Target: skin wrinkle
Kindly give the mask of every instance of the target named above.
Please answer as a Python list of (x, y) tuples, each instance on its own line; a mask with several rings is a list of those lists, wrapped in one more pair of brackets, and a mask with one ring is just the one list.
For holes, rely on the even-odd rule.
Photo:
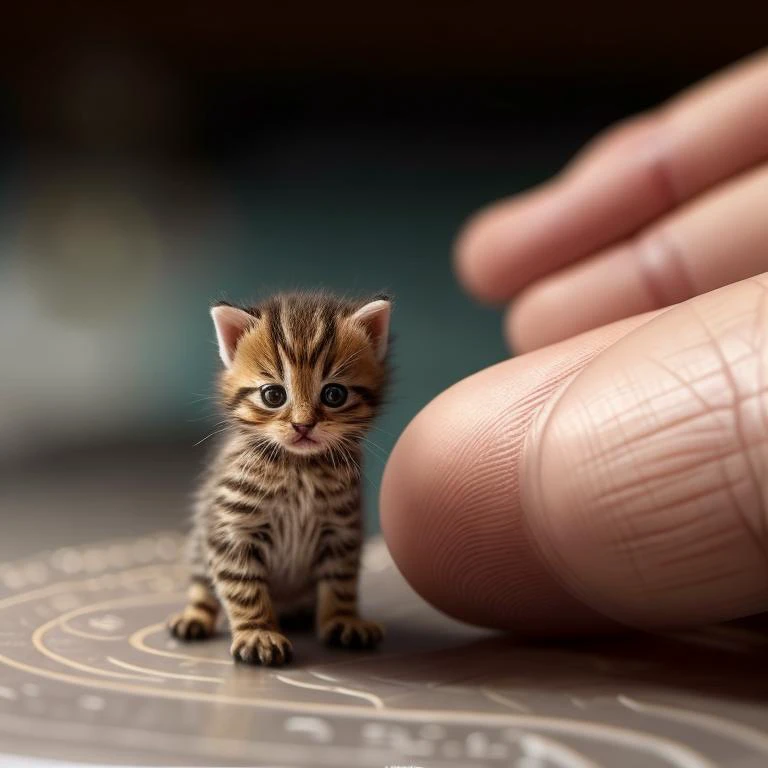
[[(569, 567), (556, 549), (544, 545), (540, 531), (536, 530), (532, 510), (536, 509), (536, 515), (540, 515), (543, 511), (541, 503), (543, 481), (540, 448), (544, 443), (547, 432), (551, 427), (553, 417), (563, 399), (582, 373), (583, 369), (572, 375), (535, 416), (531, 421), (521, 453), (519, 468), (521, 499), (521, 506), (524, 511), (523, 524), (533, 549), (560, 587), (605, 618), (609, 620), (609, 615), (589, 603), (571, 587), (573, 579), (568, 577)], [(531, 489), (535, 489), (536, 501), (528, 499)], [(593, 361), (611, 347), (608, 346), (595, 355)]]
[[(612, 417), (601, 422), (593, 423), (594, 427), (599, 430), (614, 427), (622, 430), (624, 424), (639, 415), (645, 415), (645, 410), (653, 403), (656, 398), (652, 397), (645, 399), (637, 399), (631, 408), (614, 413)], [(708, 412), (691, 416), (687, 414), (666, 422), (662, 425), (656, 425), (644, 432), (637, 433), (632, 436), (634, 440), (641, 440), (655, 436), (661, 436), (667, 431), (673, 430), (679, 427), (688, 425), (691, 421), (712, 414)], [(622, 450), (628, 450), (626, 439), (627, 435), (622, 434), (615, 444), (601, 453), (593, 455), (597, 459), (606, 459), (611, 455), (611, 451), (618, 451), (619, 457)], [(632, 390), (632, 385), (627, 387), (628, 392)], [(654, 411), (654, 416), (658, 415), (658, 411)], [(625, 393), (617, 392), (620, 396)]]
[[(617, 544), (623, 540), (625, 541), (629, 540), (628, 533), (628, 520), (623, 519), (616, 509), (611, 514), (606, 516), (612, 519), (615, 534), (611, 542), (611, 546), (615, 549)], [(636, 550), (632, 550), (625, 554), (627, 558), (638, 582), (646, 589), (648, 585), (646, 575), (640, 565)], [(640, 463), (636, 460), (637, 446), (638, 444), (628, 439), (625, 425), (622, 421), (618, 420), (617, 425), (627, 447), (630, 455), (635, 457), (634, 466), (636, 466)], [(647, 486), (648, 482), (647, 477), (640, 476), (639, 481)]]
[[(654, 453), (653, 457), (660, 466), (669, 466), (671, 459), (689, 459), (689, 463), (683, 463), (673, 468), (665, 475), (660, 475), (654, 469), (654, 492), (666, 490), (666, 483), (658, 483), (659, 479), (666, 480), (686, 471), (694, 470), (717, 461), (723, 461), (735, 455), (736, 451), (732, 450), (706, 457), (702, 455), (701, 447), (696, 446), (696, 450), (681, 452), (671, 449), (665, 453)], [(595, 497), (595, 501), (599, 504), (632, 502), (646, 493), (645, 489), (638, 489), (635, 482), (631, 481), (621, 486), (615, 487), (600, 493)], [(585, 460), (582, 464), (584, 468), (589, 469), (589, 461)], [(701, 436), (697, 436), (697, 440), (701, 440)]]
[[(759, 308), (755, 315), (755, 323), (752, 330), (753, 337), (756, 341), (755, 347), (758, 354), (757, 377), (757, 392), (767, 392), (768, 390), (763, 373), (762, 361), (759, 355), (759, 351), (766, 348), (765, 325), (767, 319), (766, 315), (768, 311), (768, 291), (765, 284), (756, 279), (756, 284), (762, 289), (760, 299)], [(768, 398), (760, 398), (758, 402), (762, 406), (759, 410), (764, 434), (768, 434)], [(768, 544), (768, 515), (763, 514), (762, 520), (761, 539)], [(765, 493), (762, 496), (764, 513), (767, 507)]]
[[(712, 497), (723, 489), (722, 485), (708, 487), (695, 491), (681, 498), (675, 498), (671, 501), (660, 506), (655, 504), (638, 511), (644, 513), (646, 521), (650, 517), (655, 517), (659, 516), (666, 517), (670, 511), (688, 504), (693, 504), (698, 501)], [(635, 542), (639, 542), (639, 533), (635, 532), (634, 537)], [(656, 531), (649, 531), (645, 530), (643, 535), (649, 535)], [(654, 495), (657, 495), (657, 489), (654, 489)]]
[[(631, 544), (624, 542), (627, 547), (631, 546), (639, 549), (648, 547), (650, 555), (663, 555), (668, 552), (677, 550), (682, 542), (686, 547), (686, 554), (679, 557), (683, 559), (695, 556), (694, 545), (707, 541), (716, 535), (720, 543), (737, 535), (732, 526), (724, 527), (718, 518), (722, 517), (716, 511), (711, 511), (702, 519), (701, 511), (697, 514), (690, 514), (686, 517), (676, 521), (670, 521), (666, 526), (656, 527), (648, 531), (637, 532), (631, 540)], [(692, 534), (697, 529), (702, 531), (697, 535)], [(656, 564), (661, 565), (664, 561), (659, 560)], [(715, 497), (710, 500), (715, 503)]]
[[(672, 503), (660, 508), (655, 505), (638, 509), (625, 509), (624, 521), (627, 532), (618, 543), (617, 551), (629, 551), (634, 547), (649, 546), (653, 541), (662, 547), (664, 546), (663, 535), (668, 535), (675, 530), (687, 529), (687, 536), (684, 541), (690, 543), (692, 529), (717, 521), (710, 519), (718, 517), (719, 511), (707, 512), (707, 506), (714, 504), (719, 496), (727, 496), (727, 492), (718, 487), (707, 496), (701, 495), (694, 499), (682, 501), (676, 500)], [(661, 525), (654, 522), (659, 519), (671, 521)], [(683, 487), (691, 484), (684, 482)]]
[[(691, 531), (702, 521), (700, 514), (679, 519), (676, 527), (685, 534), (682, 541), (687, 549), (684, 557), (679, 559), (678, 562), (690, 560), (694, 554), (691, 550), (691, 545), (696, 544), (699, 539), (692, 537)], [(639, 553), (641, 548), (639, 544), (644, 541), (636, 526), (625, 539), (626, 550), (634, 555)], [(657, 546), (650, 552), (657, 555), (662, 551), (668, 549), (670, 545), (669, 536), (672, 532), (672, 528), (668, 525), (666, 541), (663, 536), (656, 536)], [(683, 506), (679, 503), (668, 505), (667, 517), (671, 511), (678, 510), (678, 517)], [(630, 513), (626, 517), (627, 522), (631, 523), (633, 517)], [(650, 544), (649, 538), (645, 537), (644, 543), (646, 547)], [(705, 538), (711, 537), (711, 532), (704, 533)], [(661, 561), (656, 561), (656, 567), (663, 565)], [(645, 579), (645, 588), (649, 586), (649, 580)], [(676, 546), (681, 542), (674, 542)], [(658, 508), (653, 512), (658, 513)], [(646, 514), (643, 519), (648, 519)]]
[[(655, 489), (659, 487), (659, 480), (667, 480), (674, 481), (686, 468), (672, 466), (662, 471), (655, 470), (639, 477), (631, 478), (622, 485), (612, 487), (611, 489), (593, 498), (593, 503), (601, 503), (608, 500), (613, 496), (619, 496), (626, 491), (632, 490), (640, 483), (652, 482)], [(715, 456), (710, 459), (704, 460), (694, 464), (691, 469), (698, 469), (718, 461), (721, 457)], [(635, 448), (632, 459), (629, 463), (634, 466), (642, 466)], [(661, 433), (651, 433), (645, 432), (640, 439), (646, 439), (652, 435)], [(735, 452), (725, 454), (726, 459)], [(683, 421), (679, 426), (685, 426)]]
[[(679, 545), (675, 537), (678, 532), (687, 532), (692, 522), (698, 522), (695, 515), (684, 519), (678, 522), (665, 525), (648, 530), (639, 531), (635, 534), (631, 545), (624, 541), (624, 546), (628, 548), (631, 546), (640, 549), (647, 548), (659, 553), (667, 549), (676, 549)], [(732, 527), (721, 527), (713, 530), (707, 530), (699, 539), (704, 540), (711, 536), (726, 537), (729, 532), (733, 534)], [(686, 536), (686, 544), (698, 543), (698, 539), (691, 539)], [(714, 513), (709, 517), (717, 517)]]
[[(727, 411), (727, 406), (692, 415), (685, 415), (668, 422), (664, 425), (655, 427), (644, 432), (632, 435), (632, 441), (642, 441), (653, 437), (660, 438), (665, 437), (667, 432), (671, 432), (682, 427), (688, 427), (693, 423), (706, 417), (710, 417), (718, 411)], [(631, 452), (628, 442), (629, 435), (624, 434), (614, 445), (598, 453), (592, 454), (589, 458), (584, 460), (583, 465), (587, 466), (591, 458), (597, 461), (605, 461), (610, 458), (618, 459)], [(634, 416), (631, 410), (627, 410), (611, 421), (614, 423), (605, 422), (601, 424), (592, 424), (597, 431), (612, 426), (622, 429), (622, 418), (627, 421), (626, 416)], [(647, 407), (652, 401), (638, 400), (637, 415), (643, 415), (643, 407)]]
[[(495, 520), (486, 514), (488, 482), (483, 481), (485, 477), (492, 478), (498, 473), (497, 466), (503, 466), (506, 456), (496, 456), (487, 449), (494, 424), (490, 419), (477, 426), (470, 441), (463, 441), (454, 452), (457, 466), (478, 456), (477, 482), (470, 497), (464, 494), (467, 515), (457, 520), (457, 534), (453, 546), (435, 547), (438, 554), (434, 564), (434, 580), (448, 577), (454, 579), (458, 587), (459, 596), (465, 598), (476, 591), (482, 596), (487, 595), (489, 599), (480, 601), (494, 607), (496, 589), (476, 589), (486, 581), (486, 575), (482, 570), (457, 568), (455, 564), (468, 555), (472, 560), (472, 551), (482, 552), (494, 547), (495, 542), (505, 541), (503, 537), (492, 535), (503, 532), (507, 522), (502, 519)], [(436, 508), (441, 508), (462, 489), (455, 473), (449, 473), (443, 481), (435, 484), (433, 493)], [(513, 498), (516, 494), (516, 478), (511, 474), (507, 480), (508, 485), (502, 492)], [(496, 580), (493, 572), (489, 575), (491, 584)], [(477, 525), (477, 518), (482, 518), (482, 525)], [(488, 457), (495, 461), (486, 462)], [(483, 563), (483, 558), (478, 558), (479, 562)]]
[(509, 457), (515, 453), (521, 442), (519, 431), (509, 437), (509, 448), (494, 455), (493, 462), (481, 465), (484, 471), (478, 472), (477, 485), (480, 492), (475, 494), (476, 500), (470, 497), (465, 502), (466, 516), (460, 529), (465, 534), (456, 539), (456, 547), (466, 548), (471, 558), (477, 565), (471, 569), (462, 569), (467, 586), (474, 585), (474, 589), (464, 590), (464, 596), (475, 595), (487, 615), (497, 612), (502, 606), (516, 603), (520, 588), (524, 587), (524, 579), (516, 579), (509, 583), (499, 582), (498, 572), (494, 565), (494, 557), (488, 557), (488, 552), (498, 552), (498, 556), (511, 556), (505, 541), (509, 523), (504, 517), (490, 515), (486, 510), (488, 503), (488, 488), (494, 486), (504, 496), (515, 498), (518, 493), (518, 479), (516, 473), (506, 473), (506, 487), (500, 490), (497, 483), (486, 482), (486, 477), (491, 481), (509, 464)]
[[(631, 471), (637, 476), (631, 478), (630, 483), (631, 488), (637, 485), (648, 487), (648, 478), (636, 469), (640, 465), (637, 443), (630, 439), (624, 420), (617, 416), (614, 420), (614, 426), (619, 432), (621, 436), (620, 444), (624, 446), (623, 453), (629, 454)], [(625, 519), (613, 505), (602, 507), (604, 516), (611, 521), (611, 526), (606, 526), (605, 535), (613, 533), (612, 539), (608, 542), (611, 548), (615, 550), (620, 546), (622, 542), (630, 540), (631, 532), (629, 525), (629, 520)], [(635, 551), (630, 550), (625, 553), (626, 558), (635, 574), (636, 581), (645, 585), (646, 577), (638, 562)], [(600, 474), (594, 470), (602, 465), (598, 463), (593, 464), (593, 497)], [(589, 434), (589, 424), (586, 424), (586, 430), (582, 429), (582, 434)], [(588, 471), (585, 476), (589, 477)]]
[[(741, 395), (739, 385), (722, 349), (719, 339), (714, 335), (706, 322), (705, 318), (700, 315), (696, 307), (692, 304), (692, 310), (698, 318), (705, 333), (710, 337), (713, 350), (720, 360), (723, 369), (723, 373), (729, 385), (733, 398), (733, 411), (735, 419), (734, 427), (736, 437), (744, 455), (756, 497), (760, 502), (760, 508), (758, 512), (758, 530), (754, 529), (748, 515), (740, 509), (739, 505), (735, 505), (745, 529), (752, 538), (758, 551), (764, 559), (766, 571), (768, 574), (768, 553), (764, 533), (765, 521), (768, 511), (765, 506), (765, 500), (760, 482), (752, 462), (750, 446), (745, 434), (745, 428), (742, 420), (740, 404)], [(765, 293), (765, 286), (761, 286), (763, 298)]]
[[(703, 536), (697, 539), (687, 539), (688, 550), (685, 555), (678, 555), (674, 557), (658, 561), (658, 565), (662, 567), (670, 565), (675, 565), (681, 562), (713, 554), (722, 548), (722, 539), (729, 538), (727, 534), (734, 535), (732, 530), (721, 529), (713, 531), (707, 532), (706, 536)], [(694, 550), (692, 546), (712, 539), (716, 539), (705, 546)]]
[[(479, 457), (472, 493), (468, 495), (458, 473), (449, 472), (438, 477), (433, 490), (427, 492), (430, 497), (434, 494), (433, 506), (441, 508), (459, 493), (463, 493), (465, 516), (456, 520), (455, 540), (447, 545), (442, 542), (432, 548), (438, 553), (434, 561), (433, 576), (437, 584), (448, 577), (455, 584), (460, 598), (471, 596), (475, 607), (475, 621), (487, 621), (487, 616), (499, 611), (503, 606), (513, 604), (523, 582), (519, 581), (508, 585), (499, 582), (496, 559), (488, 553), (498, 551), (499, 556), (509, 557), (508, 542), (508, 523), (506, 518), (487, 513), (489, 487), (507, 497), (514, 498), (519, 494), (517, 473), (503, 473), (498, 470), (509, 465), (511, 457), (519, 453), (526, 425), (521, 425), (510, 435), (505, 436), (501, 449), (496, 447), (498, 443), (490, 437), (498, 423), (505, 423), (509, 415), (521, 408), (538, 408), (550, 396), (548, 391), (534, 391), (504, 408), (499, 418), (495, 416), (474, 427), (471, 440), (462, 442), (458, 450), (450, 452), (458, 466), (465, 466)], [(472, 568), (457, 567), (456, 564), (468, 559), (475, 561)], [(499, 488), (498, 478), (504, 475), (506, 488)], [(429, 527), (425, 536), (442, 529)], [(474, 551), (486, 556), (473, 558)], [(494, 461), (485, 461), (489, 457)]]
[[(568, 388), (559, 395), (557, 405), (553, 405), (547, 409), (547, 414), (542, 413), (539, 418), (539, 424), (536, 425), (529, 435), (528, 447), (539, 452), (538, 471), (536, 472), (531, 469), (530, 465), (533, 461), (532, 457), (525, 452), (522, 460), (528, 464), (528, 468), (522, 470), (529, 472), (526, 476), (526, 481), (522, 485), (522, 491), (524, 496), (523, 501), (526, 502), (526, 496), (530, 496), (529, 489), (529, 485), (538, 484), (539, 488), (539, 498), (534, 500), (534, 506), (543, 499), (545, 494), (542, 488), (547, 482), (542, 474), (542, 462), (540, 452), (547, 439), (559, 439), (550, 434), (548, 437), (543, 433), (553, 430), (552, 422), (560, 417), (556, 412), (562, 406), (563, 400), (578, 382), (581, 376), (577, 376), (571, 382)], [(556, 570), (560, 570), (561, 578), (565, 578), (565, 583), (572, 591), (579, 581), (571, 566), (559, 559), (558, 545), (554, 545), (550, 545), (546, 552), (545, 557), (553, 561), (553, 566)], [(687, 559), (704, 557), (704, 548), (700, 542), (706, 542), (709, 536), (718, 536), (717, 530), (714, 532), (705, 532), (692, 539), (690, 536), (686, 538), (685, 544), (691, 548), (688, 554)], [(723, 494), (729, 494), (734, 497), (734, 492), (731, 486), (734, 484), (733, 478), (728, 478), (728, 473), (725, 469), (726, 459), (735, 453), (729, 450), (724, 457), (721, 455), (709, 461), (716, 461), (721, 468), (722, 480), (719, 487)], [(736, 456), (743, 460), (747, 458), (747, 455), (751, 447), (744, 437), (743, 432), (736, 437), (739, 441)], [(639, 542), (637, 530), (633, 532), (629, 531), (626, 534), (626, 546), (623, 548), (631, 554), (633, 549), (636, 550), (640, 547), (633, 547), (633, 543)], [(582, 485), (581, 489), (570, 482), (566, 484), (571, 487), (570, 496), (573, 497), (574, 491), (577, 496), (582, 496), (587, 489)], [(685, 505), (685, 499), (679, 499), (667, 505), (671, 508), (675, 507), (680, 511)], [(711, 404), (701, 397), (694, 397), (701, 407), (706, 407), (707, 411), (711, 413)], [(676, 377), (679, 385), (692, 389), (693, 393), (699, 394), (692, 386), (691, 382)], [(585, 425), (576, 428), (583, 434), (589, 435), (594, 429), (587, 422), (585, 431)], [(651, 487), (654, 491), (657, 490), (657, 485), (656, 480), (658, 476), (658, 470), (654, 475), (650, 477)], [(640, 441), (647, 443), (650, 437), (653, 433), (642, 431)], [(760, 487), (753, 484), (751, 488), (750, 498), (754, 498), (755, 492), (760, 495)], [(711, 547), (713, 552), (718, 550), (722, 551), (722, 539), (727, 538), (720, 530), (720, 547)], [(614, 422), (613, 428), (623, 429), (624, 425), (620, 418)], [(667, 566), (674, 566), (676, 558), (668, 558), (662, 565)], [(731, 413), (735, 416), (739, 406), (732, 401), (731, 409)], [(625, 435), (622, 441), (637, 439), (637, 435), (627, 435), (625, 430)], [(583, 589), (577, 589), (575, 594), (584, 599)], [(608, 522), (605, 513), (601, 513), (600, 518), (604, 522)], [(681, 583), (690, 585), (693, 580), (689, 578), (687, 582), (683, 578)], [(742, 571), (740, 575), (740, 569), (736, 569), (735, 573), (741, 578), (744, 576)], [(680, 466), (671, 475), (673, 478), (675, 474), (680, 475)], [(721, 353), (721, 364), (725, 365), (729, 364), (725, 360)], [(534, 539), (537, 534), (541, 536), (542, 530), (534, 531)], [(581, 503), (589, 505), (586, 498), (580, 499)], [(647, 483), (650, 478), (642, 478), (641, 483)], [(642, 573), (639, 583), (642, 583), (646, 581)], [(689, 501), (691, 496), (696, 497), (696, 493), (688, 493)], [(679, 558), (681, 563), (686, 559), (685, 555)], [(593, 601), (589, 603), (593, 608), (597, 607)], [(742, 481), (738, 477), (735, 482), (737, 485)], [(685, 528), (685, 522), (680, 522), (680, 527)], [(568, 471), (564, 465), (562, 469), (567, 475)], [(764, 559), (764, 554), (761, 550), (758, 554)], [(646, 515), (646, 511), (644, 508), (640, 514)], [(594, 521), (590, 524), (594, 527), (598, 524)], [(595, 361), (590, 367), (598, 363), (597, 357)], [(735, 532), (732, 538), (737, 539), (737, 535)], [(630, 343), (627, 336), (627, 340), (621, 343)], [(647, 584), (646, 587), (653, 587), (653, 584)], [(716, 572), (720, 573), (722, 569), (718, 568)], [(695, 522), (701, 522), (696, 517)], [(669, 588), (669, 583), (666, 583), (666, 587)], [(608, 466), (613, 466), (613, 461)], [(630, 510), (625, 509), (625, 514)], [(713, 336), (710, 330), (710, 338)], [(570, 454), (575, 453), (571, 449)], [(589, 534), (595, 533), (590, 530)], [(754, 473), (754, 466), (751, 471)], [(728, 373), (733, 373), (730, 369)], [(571, 579), (575, 580), (571, 584)], [(764, 311), (761, 307), (760, 312)], [(571, 440), (574, 436), (570, 435)], [(710, 569), (710, 576), (712, 572)]]

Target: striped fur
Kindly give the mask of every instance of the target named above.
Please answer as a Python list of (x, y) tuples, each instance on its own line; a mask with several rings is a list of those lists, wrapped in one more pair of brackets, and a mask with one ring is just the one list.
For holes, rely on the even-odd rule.
[[(278, 626), (281, 614), (315, 607), (316, 632), (323, 642), (349, 647), (371, 647), (382, 638), (381, 626), (358, 616), (357, 586), (362, 538), (360, 475), (361, 442), (377, 411), (385, 387), (389, 302), (380, 296), (368, 302), (347, 301), (324, 294), (278, 295), (255, 307), (213, 309), (224, 367), (218, 386), (228, 425), (199, 493), (188, 550), (192, 578), (186, 609), (168, 621), (172, 634), (187, 641), (212, 636), (221, 606), (227, 615), (233, 637), (232, 654), (237, 660), (268, 665), (284, 664), (291, 658), (291, 645)], [(320, 396), (328, 384), (344, 387), (347, 400), (339, 407), (329, 407)], [(270, 407), (261, 396), (264, 386), (283, 386), (287, 401), (279, 407)], [(310, 431), (305, 439), (293, 424)]]

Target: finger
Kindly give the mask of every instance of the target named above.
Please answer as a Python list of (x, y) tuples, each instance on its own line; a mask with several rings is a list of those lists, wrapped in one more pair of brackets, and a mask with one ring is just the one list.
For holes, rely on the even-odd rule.
[(768, 198), (768, 165), (730, 181), (671, 214), (639, 236), (534, 283), (520, 295), (509, 310), (506, 323), (508, 339), (516, 351), (525, 352), (623, 317), (670, 305), (768, 270), (768, 218), (765, 214), (765, 202)]
[(766, 500), (768, 496), (768, 336), (768, 275), (693, 299), (633, 325), (635, 318), (520, 357), (472, 376), (444, 393), (417, 416), (398, 442), (385, 474), (382, 495), (382, 526), (398, 566), (418, 592), (446, 612), (470, 622), (517, 630), (559, 632), (605, 627), (607, 621), (642, 627), (697, 624), (735, 618), (768, 609), (768, 538), (766, 532)]
[(715, 184), (754, 165), (768, 156), (768, 54), (763, 53), (700, 85), (657, 110), (629, 122), (588, 148), (558, 179), (522, 197), (495, 205), (471, 220), (456, 244), (456, 268), (467, 290), (486, 301), (507, 300), (528, 283), (626, 237), (664, 213)]
[(442, 394), (414, 419), (400, 439), (384, 471), (381, 502), (382, 528), (398, 566), (418, 592), (447, 612), (474, 623), (493, 626), (526, 626), (543, 631), (594, 628), (602, 619), (579, 603), (556, 583), (526, 539), (524, 519), (519, 502), (517, 472), (523, 440), (531, 422), (546, 401), (599, 352), (649, 318), (634, 317), (522, 358), (512, 359), (470, 377)]

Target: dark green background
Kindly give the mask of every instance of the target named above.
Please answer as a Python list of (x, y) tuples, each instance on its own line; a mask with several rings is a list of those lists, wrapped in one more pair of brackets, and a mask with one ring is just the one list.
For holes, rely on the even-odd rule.
[[(156, 416), (168, 432), (192, 439), (205, 434), (211, 403), (192, 401), (209, 390), (217, 361), (206, 307), (213, 299), (248, 301), (273, 291), (320, 287), (357, 295), (385, 290), (396, 298), (393, 320), (395, 376), (391, 399), (370, 438), (380, 447), (367, 451), (366, 471), (371, 527), (376, 527), (375, 502), (384, 459), (401, 430), (422, 406), (452, 383), (509, 355), (501, 336), (501, 310), (480, 306), (463, 293), (451, 271), (452, 243), (464, 219), (481, 205), (540, 182), (556, 171), (589, 136), (615, 118), (651, 103), (666, 92), (663, 84), (635, 88), (631, 94), (611, 82), (527, 85), (511, 82), (476, 84), (461, 80), (450, 87), (387, 82), (356, 87), (350, 83), (286, 81), (281, 87), (252, 85), (216, 92), (200, 112), (217, 117), (204, 125), (204, 142), (212, 147), (208, 161), (226, 189), (236, 237), (209, 244), (177, 297), (173, 317), (160, 305), (154, 310), (166, 316), (162, 341), (147, 345), (148, 366), (166, 370)], [(242, 119), (258, 128), (258, 132), (230, 130)]]
[[(704, 73), (685, 70), (516, 72), (482, 74), (381, 72), (358, 76), (353, 71), (235, 72), (166, 71), (138, 58), (128, 67), (111, 53), (65, 73), (59, 86), (29, 79), (24, 100), (2, 99), (0, 227), (0, 312), (6, 308), (4, 347), (15, 362), (0, 375), (0, 472), (36, 471), (41, 456), (58, 467), (72, 460), (80, 469), (72, 491), (87, 498), (95, 476), (88, 468), (111, 456), (137, 484), (161, 484), (166, 468), (189, 491), (206, 458), (217, 419), (212, 383), (219, 364), (208, 309), (216, 299), (248, 302), (275, 291), (319, 288), (362, 295), (385, 291), (394, 295), (393, 389), (365, 460), (369, 529), (376, 530), (378, 488), (385, 460), (398, 435), (425, 404), (457, 380), (509, 356), (501, 335), (501, 308), (482, 307), (462, 292), (451, 270), (452, 243), (464, 220), (481, 206), (530, 187), (554, 175), (587, 140), (611, 123), (659, 102)], [(187, 499), (169, 501), (169, 519), (181, 521)]]

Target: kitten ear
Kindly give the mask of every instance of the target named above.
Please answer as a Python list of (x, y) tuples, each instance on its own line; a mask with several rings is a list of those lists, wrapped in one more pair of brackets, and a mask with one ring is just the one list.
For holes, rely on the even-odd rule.
[(355, 312), (351, 317), (365, 327), (373, 343), (377, 358), (381, 361), (386, 357), (388, 345), (391, 308), (391, 302), (386, 299), (377, 299), (366, 304)]
[(210, 312), (214, 323), (218, 342), (220, 356), (227, 369), (231, 366), (238, 341), (242, 335), (257, 320), (254, 316), (244, 310), (225, 304), (220, 304), (211, 308)]

